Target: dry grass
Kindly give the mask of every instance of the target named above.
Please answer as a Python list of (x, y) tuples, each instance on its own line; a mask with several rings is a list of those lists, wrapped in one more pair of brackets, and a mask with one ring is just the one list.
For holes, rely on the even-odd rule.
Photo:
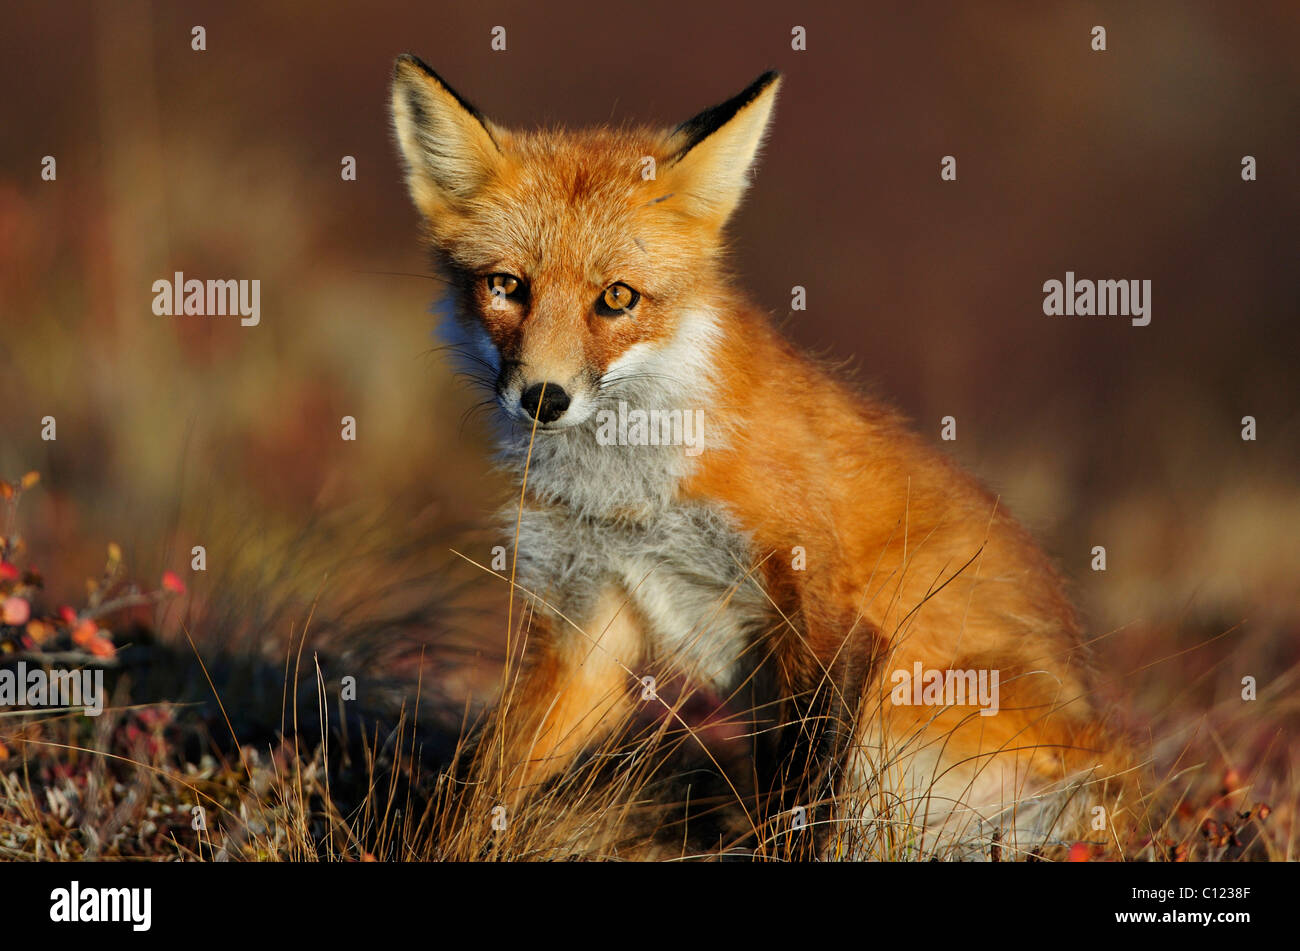
[[(46, 860), (519, 861), (633, 859), (688, 860), (731, 858), (767, 861), (854, 856), (906, 861), (928, 856), (916, 802), (887, 804), (877, 810), (867, 843), (858, 824), (835, 824), (840, 805), (828, 799), (807, 803), (808, 824), (801, 830), (777, 791), (761, 789), (749, 743), (765, 710), (712, 711), (687, 687), (664, 690), (592, 747), (570, 770), (507, 810), (511, 771), (501, 758), (511, 703), (488, 708), (432, 690), (435, 654), (370, 656), (352, 666), (336, 664), (318, 605), (291, 619), (278, 662), (255, 658), (251, 640), (214, 640), (199, 620), (196, 637), (169, 646), (149, 633), (177, 590), (144, 593), (127, 582), (114, 545), (104, 575), (88, 583), (88, 605), (3, 627), (7, 658), (105, 670), (112, 700), (98, 719), (65, 709), (0, 712), (0, 858)], [(1212, 707), (1170, 707), (1153, 730), (1139, 804), (1139, 837), (1124, 845), (1082, 831), (1032, 849), (990, 839), (985, 856), (997, 860), (1289, 860), (1296, 857), (1297, 775), (1281, 725), (1296, 713), (1295, 669), (1271, 681), (1251, 707), (1227, 697)], [(367, 706), (341, 698), (339, 669), (393, 669), (392, 689)], [(25, 483), (7, 484), (4, 563), (20, 562), (23, 547), (13, 522)], [(0, 585), (0, 599), (19, 597), (38, 604), (41, 578), (29, 570), (10, 571)], [(520, 649), (495, 661), (504, 697), (516, 689)], [(1186, 653), (1173, 651), (1162, 682), (1187, 682)], [(347, 638), (380, 630), (371, 619), (347, 630)], [(526, 609), (512, 635), (520, 647), (528, 629)], [(184, 700), (141, 702), (160, 693)]]
[[(729, 744), (746, 720), (630, 723), (568, 778), (492, 829), (500, 781), (485, 764), (495, 725), (484, 705), (514, 673), (498, 647), (508, 583), (474, 575), (464, 587), (443, 582), (428, 552), (485, 551), (443, 534), (450, 516), (475, 518), (507, 490), (485, 471), (483, 434), (462, 421), (474, 405), (427, 341), (432, 293), (380, 115), (395, 21), (408, 37), (444, 37), (449, 71), (523, 118), (554, 110), (550, 90), (518, 80), (537, 64), (518, 58), (515, 79), (471, 57), (442, 25), (446, 10), (396, 8), (339, 31), (336, 17), (305, 21), (286, 3), (233, 8), (220, 84), (195, 64), (183, 11), (125, 3), (83, 22), (35, 4), (10, 34), (51, 56), (70, 43), (79, 51), (57, 75), (32, 74), (27, 56), (7, 57), (15, 90), (39, 79), (39, 95), (14, 97), (16, 137), (59, 153), (59, 183), (38, 180), (27, 146), (0, 153), (1, 469), (43, 468), (49, 483), (23, 506), (32, 558), (53, 570), (25, 584), (42, 628), (5, 625), (9, 661), (23, 651), (104, 668), (113, 692), (110, 708), (98, 721), (57, 711), (0, 713), (0, 857), (361, 859), (692, 856), (734, 851), (781, 860), (801, 854), (796, 836), (756, 821), (744, 762)], [(866, 370), (920, 420), (962, 410), (975, 437), (952, 447), (961, 462), (989, 477), (1081, 583), (1076, 600), (1113, 632), (1098, 645), (1150, 759), (1144, 836), (1128, 857), (1295, 859), (1300, 721), (1297, 511), (1291, 300), (1283, 228), (1295, 197), (1263, 175), (1253, 211), (1218, 162), (1202, 162), (1177, 189), (1158, 190), (1113, 135), (1066, 151), (1048, 112), (1070, 117), (1080, 87), (1077, 68), (1053, 53), (1063, 22), (1051, 17), (1017, 27), (1013, 68), (1040, 81), (1042, 96), (1005, 99), (1007, 121), (981, 130), (961, 100), (946, 117), (972, 134), (970, 149), (1043, 157), (965, 193), (949, 244), (910, 224), (953, 215), (951, 190), (886, 189), (871, 229), (842, 211), (842, 182), (892, 175), (892, 165), (842, 149), (837, 174), (807, 177), (802, 150), (773, 148), (739, 234), (740, 265), (760, 306), (784, 314), (790, 273), (820, 276), (819, 299), (860, 301), (866, 284), (882, 289), (873, 309), (831, 308), (796, 330), (806, 344), (864, 357)], [(1070, 252), (1098, 265), (1127, 250), (1134, 271), (1181, 287), (1191, 260), (1217, 261), (1149, 351), (1003, 314), (1057, 253), (1063, 221), (1096, 222), (1096, 196), (1075, 181), (1101, 169), (1131, 214), (1121, 228), (1085, 227)], [(1215, 66), (1215, 112), (1194, 69), (1167, 90), (1188, 108), (1143, 116), (1143, 135), (1176, 154), (1227, 155), (1289, 141), (1283, 113), (1243, 95), (1259, 73), (1280, 87), (1295, 71), (1273, 16), (1248, 33), (1220, 30), (1213, 15), (1179, 10), (1177, 24)], [(252, 334), (201, 321), (160, 321), (147, 307), (153, 280), (176, 271), (263, 279), (269, 317)], [(193, 544), (207, 544), (215, 567), (182, 598), (102, 612), (133, 576), (155, 579)], [(942, 17), (901, 31), (941, 45), (978, 74), (1007, 75), (1005, 46), (970, 47), (965, 22)], [(934, 91), (922, 85), (882, 117), (899, 140), (924, 140), (933, 125)], [(608, 88), (573, 87), (567, 118), (601, 117), (612, 105)], [(1131, 96), (1093, 97), (1097, 131), (1131, 121)], [(990, 242), (987, 202), (1030, 189), (1039, 200), (1007, 203), (995, 225), (1025, 241)], [(915, 838), (903, 808), (879, 854), (910, 859)], [(1089, 579), (1085, 553), (1104, 540), (1124, 567)], [(360, 701), (320, 703), (347, 674), (364, 675)], [(837, 108), (808, 93), (788, 114), (833, 119)], [(363, 420), (361, 443), (341, 448), (337, 425), (344, 413)], [(1241, 444), (1234, 424), (1247, 411), (1261, 418), (1261, 442)], [(362, 182), (339, 182), (335, 152), (360, 156)], [(1224, 312), (1250, 316), (1231, 348), (1219, 344)], [(393, 510), (359, 516), (344, 505), (361, 497), (393, 500)], [(711, 55), (682, 88), (723, 83)], [(111, 572), (97, 574), (108, 538), (126, 550)], [(664, 90), (628, 88), (638, 117)], [(61, 439), (45, 443), (32, 423), (56, 415)], [(883, 68), (906, 68), (916, 49), (901, 43)], [(1109, 77), (1146, 82), (1141, 57)], [(1259, 678), (1259, 700), (1239, 699), (1244, 674)], [(805, 196), (810, 214), (792, 216), (783, 196)], [(191, 828), (193, 805), (205, 804), (206, 833)], [(490, 738), (471, 748), (460, 739), (476, 728)], [(718, 765), (699, 752), (698, 736), (714, 744)], [(571, 29), (554, 25), (553, 42), (572, 44)], [(0, 524), (10, 551), (18, 529)]]

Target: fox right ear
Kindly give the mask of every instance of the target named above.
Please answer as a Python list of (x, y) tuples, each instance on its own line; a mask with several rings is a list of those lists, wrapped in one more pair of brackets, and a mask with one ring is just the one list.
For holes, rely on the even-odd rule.
[(673, 154), (665, 179), (671, 183), (670, 190), (679, 195), (681, 203), (691, 214), (713, 221), (720, 228), (735, 210), (749, 182), (749, 173), (767, 131), (781, 77), (774, 71), (768, 71), (731, 99), (703, 112), (679, 126), (669, 134), (668, 149)]
[(396, 60), (391, 93), (391, 113), (396, 136), (405, 163), (408, 188), (418, 209), (428, 218), (456, 206), (473, 194), (494, 174), (503, 157), (492, 125), (423, 62), (408, 53)]

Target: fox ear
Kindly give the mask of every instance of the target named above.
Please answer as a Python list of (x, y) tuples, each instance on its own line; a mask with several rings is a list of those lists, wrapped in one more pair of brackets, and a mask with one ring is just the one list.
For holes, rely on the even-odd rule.
[(416, 57), (405, 53), (396, 60), (391, 91), (391, 113), (397, 140), (405, 163), (408, 188), (416, 207), (428, 217), (459, 204), (472, 195), (494, 174), (503, 157), (492, 125), (432, 70)]
[(683, 199), (691, 214), (712, 221), (720, 228), (737, 208), (749, 181), (749, 174), (767, 129), (780, 82), (778, 72), (769, 70), (734, 97), (703, 112), (674, 129), (668, 139), (670, 159), (666, 178), (673, 194)]

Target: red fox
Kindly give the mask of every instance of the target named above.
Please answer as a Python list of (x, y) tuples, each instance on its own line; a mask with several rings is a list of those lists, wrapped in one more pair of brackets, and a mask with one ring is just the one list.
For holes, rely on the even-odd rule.
[(813, 828), (822, 854), (866, 857), (1023, 855), (1090, 828), (1094, 840), (1114, 839), (1120, 822), (1115, 799), (1129, 754), (1100, 716), (1076, 616), (1048, 559), (991, 494), (910, 431), (894, 411), (862, 397), (794, 349), (747, 299), (723, 268), (724, 227), (743, 198), (782, 80), (768, 71), (736, 96), (669, 130), (515, 131), (486, 119), (420, 60), (408, 55), (396, 61), (390, 108), (409, 190), (452, 291), (448, 330), (500, 407), (502, 457), (524, 486), (508, 522), (517, 535), (514, 584), (538, 600), (522, 677), (510, 700), (512, 724), (502, 761), (515, 797), (543, 787), (651, 698), (647, 670), (726, 698), (754, 683), (784, 738), (769, 778), (771, 817)]

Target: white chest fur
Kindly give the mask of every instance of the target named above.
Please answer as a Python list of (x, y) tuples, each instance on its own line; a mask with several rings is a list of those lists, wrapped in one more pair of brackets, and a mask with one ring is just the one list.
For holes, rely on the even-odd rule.
[[(573, 509), (563, 505), (526, 507), (519, 525), (518, 582), (581, 628), (604, 591), (613, 586), (620, 588), (645, 622), (649, 660), (667, 662), (671, 667), (720, 690), (735, 684), (745, 646), (769, 619), (769, 604), (753, 574), (749, 544), (725, 514), (704, 506), (669, 504), (640, 519), (601, 519), (575, 514)], [(570, 629), (570, 636), (584, 636)]]
[(771, 621), (770, 605), (755, 575), (751, 544), (740, 526), (722, 509), (680, 501), (678, 488), (702, 453), (723, 444), (729, 436), (708, 413), (714, 395), (709, 362), (719, 329), (707, 310), (687, 312), (667, 345), (636, 344), (603, 375), (600, 404), (611, 406), (621, 402), (641, 410), (674, 413), (703, 421), (693, 445), (608, 444), (597, 417), (565, 430), (532, 434), (517, 428), (504, 437), (502, 460), (522, 478), (526, 466), (530, 499), (522, 514), (510, 507), (502, 516), (511, 533), (519, 519), (517, 582), (581, 627), (607, 588), (619, 587), (646, 623), (648, 660), (661, 661), (719, 689), (735, 684), (742, 654), (756, 632)]

